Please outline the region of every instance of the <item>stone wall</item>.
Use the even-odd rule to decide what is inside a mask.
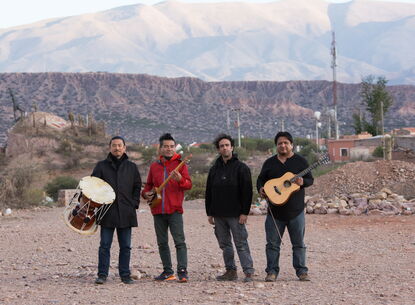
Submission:
[[[62,189],[64,190],[59,190],[58,195],[58,203],[60,206],[64,206],[68,205],[71,200],[75,194],[78,190],[76,189]]]

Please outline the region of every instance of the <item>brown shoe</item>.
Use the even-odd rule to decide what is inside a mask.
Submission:
[[[265,279],[266,282],[275,282],[277,279],[277,274],[273,273],[268,273]]]
[[[222,275],[217,276],[216,279],[219,281],[232,281],[237,280],[238,276],[237,275],[237,271],[235,270],[226,270],[226,272]]]
[[[298,277],[300,281],[309,281],[311,280],[307,273],[302,273],[304,274],[300,274]]]
[[[246,273],[245,275],[245,279],[244,277],[243,282],[253,282],[253,274],[251,273]]]

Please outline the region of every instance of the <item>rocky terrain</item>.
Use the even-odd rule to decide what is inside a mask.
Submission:
[[[250,216],[248,220],[249,241],[256,271],[254,283],[243,283],[241,279],[236,282],[217,282],[214,277],[224,271],[221,254],[211,226],[207,222],[202,201],[185,202],[184,222],[189,255],[189,283],[183,284],[173,282],[156,284],[151,278],[159,273],[161,268],[154,231],[152,218],[147,207],[142,205],[138,211],[139,227],[133,230],[132,271],[138,280],[132,285],[123,285],[117,275],[118,247],[115,238],[113,246],[109,281],[100,287],[94,284],[97,262],[98,234],[91,236],[81,236],[69,229],[60,218],[63,208],[47,208],[13,211],[11,215],[0,217],[0,305],[81,304],[279,304],[285,305],[300,304],[415,304],[415,272],[413,265],[415,258],[414,216],[371,216],[307,215],[306,241],[311,282],[298,282],[291,264],[291,245],[286,233],[284,237],[281,256],[281,273],[276,283],[264,283],[265,253],[264,216]]]
[[[140,74],[86,73],[1,73],[0,78],[0,140],[4,138],[4,134],[13,122],[13,103],[8,89],[11,89],[17,103],[24,111],[29,112],[35,107],[40,111],[47,111],[67,119],[69,111],[85,116],[91,112],[95,119],[104,121],[110,134],[120,133],[135,143],[154,143],[161,133],[168,131],[173,133],[179,141],[186,143],[211,141],[214,136],[220,132],[227,131],[235,135],[236,109],[240,109],[241,134],[248,137],[273,137],[284,119],[284,127],[296,136],[314,135],[315,126],[314,111],[322,112],[323,127],[322,132],[327,128],[327,116],[326,111],[332,104],[332,83],[327,81],[287,81],[283,82],[269,81],[206,82],[199,79],[186,77],[178,78],[166,78]],[[385,117],[386,129],[404,126],[415,126],[415,86],[404,85],[387,87],[394,99],[394,103]],[[338,83],[338,114],[341,134],[352,133],[352,112],[361,107],[360,85]],[[229,111],[229,128],[227,116]]]
[[[409,199],[415,198],[415,163],[396,160],[389,161],[379,160],[372,162],[366,162],[360,161],[348,163],[332,171],[327,174],[317,178],[314,185],[307,189],[307,194],[313,196],[318,195],[322,197],[331,197],[344,195],[348,194],[369,192],[374,193],[378,192],[384,187],[388,188],[392,191]]]

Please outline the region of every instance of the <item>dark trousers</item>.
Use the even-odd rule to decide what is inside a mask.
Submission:
[[[170,250],[168,242],[168,229],[170,229],[170,232],[173,238],[176,249],[177,263],[177,270],[187,269],[187,247],[185,241],[185,237],[183,227],[183,215],[177,212],[172,213],[174,214],[162,214],[154,215],[154,225],[157,238],[158,247],[160,256],[163,266],[163,270],[170,273],[173,273]]]
[[[121,278],[130,276],[130,270],[129,263],[130,265],[131,242],[131,228],[117,228],[117,234],[119,246],[119,274]],[[109,272],[110,262],[110,251],[113,239],[113,235],[115,228],[111,228],[101,227],[100,236],[100,244],[98,256],[99,260],[98,267],[98,276],[107,277]]]
[[[220,247],[223,252],[223,256],[226,270],[236,270],[236,267],[234,257],[234,250],[232,242],[232,237],[243,270],[245,274],[254,274],[253,262],[248,243],[248,233],[245,225],[239,223],[239,217],[216,217],[215,215],[214,220],[215,224],[214,231]]]
[[[279,264],[280,251],[281,239],[276,229],[275,224],[276,224],[282,237],[286,227],[288,231],[292,246],[293,260],[292,262],[297,276],[307,272],[309,270],[306,266],[306,247],[304,243],[305,225],[305,216],[303,211],[297,216],[291,220],[285,221],[275,219],[275,223],[270,214],[267,215],[265,226],[267,244],[266,245],[266,254],[267,262],[266,273],[273,273],[278,275],[280,269]]]

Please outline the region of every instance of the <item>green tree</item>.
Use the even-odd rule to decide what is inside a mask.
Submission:
[[[367,122],[364,118],[360,122],[363,129],[373,135],[377,135],[382,134],[381,118],[382,114],[382,109],[381,105],[383,105],[383,115],[384,117],[393,102],[393,98],[386,89],[386,85],[388,81],[383,77],[378,77],[375,83],[375,76],[369,75],[362,80],[361,84],[361,88],[360,95],[362,99],[362,104],[366,106],[366,109],[371,116],[371,120]]]
[[[74,114],[70,111],[68,113],[68,118],[71,123],[71,127],[73,130],[74,126],[75,118]]]
[[[318,158],[317,157],[317,145],[312,140],[304,138],[295,138],[294,141],[295,146],[297,147],[295,149],[296,151],[298,146],[299,148],[299,154],[306,158],[307,160],[310,164],[315,162]]]
[[[355,134],[359,134],[363,132],[364,131],[363,120],[364,120],[361,116],[359,110],[359,113],[355,113],[352,115],[353,121],[353,127],[355,131]]]

